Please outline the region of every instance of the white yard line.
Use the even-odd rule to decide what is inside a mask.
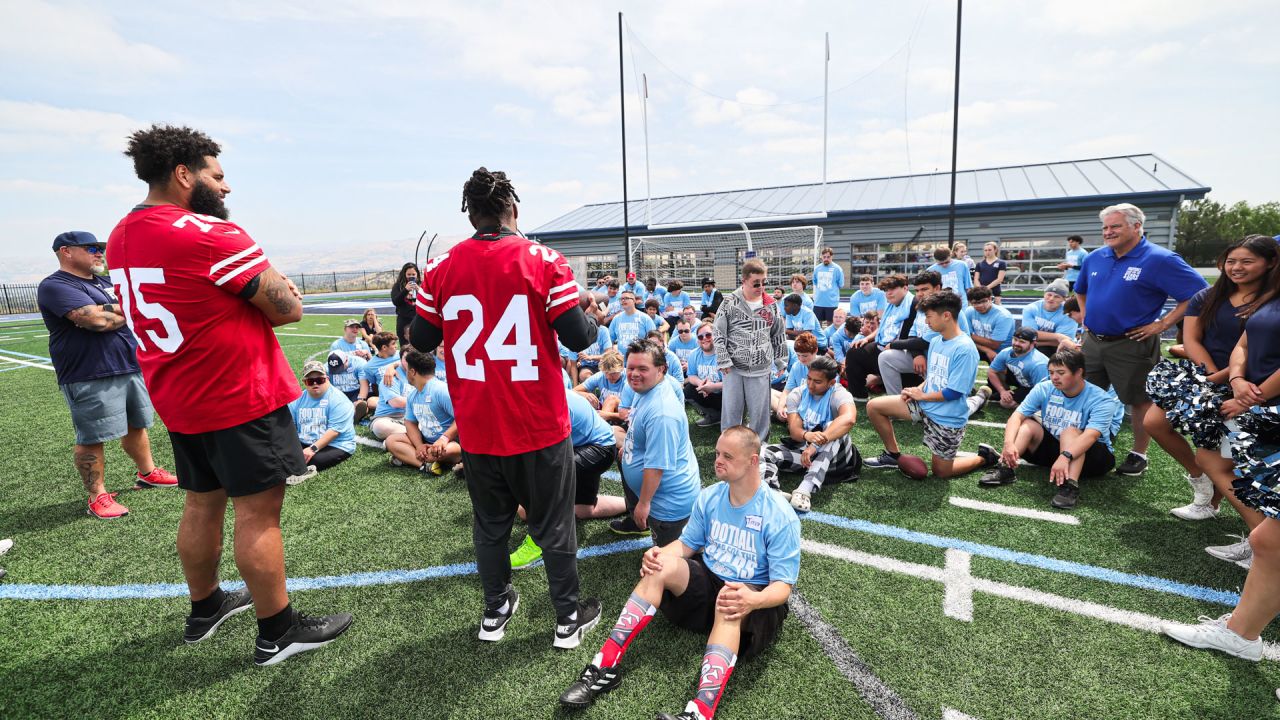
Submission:
[[[958,507],[1007,515],[1071,525],[1079,525],[1080,521],[1078,517],[1066,514],[1005,505],[955,496],[951,496],[949,500],[950,504]]]
[[[26,366],[44,369],[51,371],[55,368],[49,364],[37,363],[6,356],[0,355],[0,360]]]

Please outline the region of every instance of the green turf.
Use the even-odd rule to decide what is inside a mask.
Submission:
[[[481,594],[474,575],[397,585],[296,592],[294,604],[306,611],[350,610],[358,617],[352,631],[330,647],[264,670],[251,665],[253,621],[237,617],[208,642],[188,647],[179,642],[186,600],[70,601],[0,600],[0,717],[408,717],[495,718],[566,717],[554,700],[605,638],[600,628],[577,650],[559,653],[549,646],[554,619],[541,569],[516,573],[524,603],[504,642],[491,646],[474,640]],[[944,616],[942,584],[806,553],[798,588],[877,674],[921,717],[936,720],[948,706],[976,718],[1280,718],[1272,692],[1280,681],[1276,666],[1186,649],[1160,636],[1025,603],[976,593],[972,624]],[[1043,470],[1021,470],[1018,484],[992,491],[978,490],[975,477],[917,482],[890,471],[865,470],[861,482],[829,487],[813,498],[817,511],[1218,589],[1238,590],[1245,573],[1201,551],[1243,525],[1228,511],[1216,520],[1186,524],[1167,515],[1168,508],[1186,502],[1190,492],[1173,462],[1157,450],[1146,476],[1085,481],[1077,528],[962,509],[948,504],[949,494],[1044,510],[1052,493]],[[131,466],[116,442],[107,445],[108,483],[132,513],[115,523],[89,519],[70,457],[73,429],[51,371],[24,367],[0,373],[0,537],[13,537],[18,545],[0,562],[11,574],[2,582],[99,585],[182,582],[174,542],[182,497],[174,490],[129,491]],[[304,577],[470,562],[470,502],[460,479],[430,478],[386,465],[386,455],[362,447],[350,461],[288,492],[283,518],[289,574]],[[875,718],[875,714],[800,623],[789,619],[777,647],[736,670],[718,718]],[[625,683],[581,718],[637,718],[684,707],[705,641],[658,620],[632,646]],[[974,556],[972,575],[1129,611],[1186,621],[1230,608]],[[919,564],[942,567],[942,549],[806,521],[805,538]],[[610,624],[636,578],[638,551],[582,561],[583,592],[601,597]],[[335,316],[316,316],[284,331],[281,343],[294,366],[326,349],[338,332]],[[0,343],[0,350],[48,355],[40,325],[29,322],[0,327],[21,337]],[[711,482],[712,429],[690,428],[706,482]],[[602,520],[580,523],[581,546],[616,542]],[[1000,441],[1001,430],[971,425],[963,448]],[[161,423],[151,431],[157,462],[172,468],[172,455]],[[852,433],[865,455],[881,449],[864,418]],[[905,451],[923,454],[918,428],[898,426]],[[237,578],[228,543],[222,576]],[[1003,421],[1004,411],[986,411],[979,419]],[[620,493],[617,482],[605,481],[602,492]],[[1127,429],[1116,445],[1129,447]]]

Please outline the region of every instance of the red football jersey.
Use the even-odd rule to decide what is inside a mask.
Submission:
[[[447,363],[449,393],[454,406],[460,444],[471,453],[508,456],[549,447],[569,437],[570,425],[555,332],[550,323],[577,303],[579,287],[565,258],[555,250],[516,235],[495,234],[475,235],[426,264],[416,304],[419,315],[442,330]]]
[[[195,214],[172,204],[135,209],[119,222],[110,235],[106,259],[123,313],[138,342],[137,356],[154,407],[170,431],[191,434],[228,428],[264,416],[300,396],[300,388],[268,320],[254,305],[236,296],[248,282],[270,266],[262,248],[238,225],[210,216]]]

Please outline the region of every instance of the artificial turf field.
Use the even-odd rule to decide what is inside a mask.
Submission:
[[[513,718],[570,717],[555,701],[608,634],[598,626],[578,650],[560,652],[550,647],[554,619],[540,567],[515,573],[522,604],[501,644],[475,640],[482,601],[470,544],[470,504],[461,479],[429,477],[388,466],[385,454],[362,446],[351,460],[287,492],[283,521],[289,578],[304,579],[291,594],[294,606],[308,612],[351,611],[357,622],[337,643],[270,668],[252,666],[254,623],[247,615],[230,620],[212,639],[189,647],[180,641],[188,606],[174,544],[182,494],[168,490],[131,491],[132,465],[116,443],[107,444],[107,485],[132,512],[116,522],[91,519],[70,456],[74,435],[51,370],[0,360],[0,534],[17,544],[0,562],[10,573],[0,584],[0,717],[358,717]],[[1050,512],[1046,471],[1023,468],[1016,484],[990,492],[976,487],[977,474],[949,481],[913,481],[893,471],[864,469],[861,481],[828,487],[814,497],[814,513],[801,525],[806,544],[797,591],[837,634],[823,646],[793,612],[775,648],[736,669],[717,718],[1231,718],[1280,718],[1280,670],[1273,659],[1254,663],[1181,646],[1142,628],[1156,618],[1184,621],[1227,612],[1246,572],[1201,550],[1244,526],[1229,509],[1219,519],[1187,524],[1166,513],[1191,495],[1178,467],[1157,449],[1145,477],[1085,480],[1075,526],[960,507],[950,498],[966,498]],[[585,718],[645,718],[682,709],[692,690],[705,640],[657,620],[635,641],[624,663],[625,682],[579,716]],[[583,593],[602,599],[604,627],[612,623],[636,579],[640,550],[610,533],[604,520],[579,525],[579,546],[600,553],[579,562]],[[280,332],[280,344],[296,368],[340,333],[338,316],[310,316]],[[48,345],[39,321],[0,323],[0,356],[41,364]],[[705,481],[714,482],[711,459],[715,432],[690,426]],[[971,424],[962,449],[1001,442],[1001,429]],[[172,469],[172,452],[159,419],[150,434],[157,462]],[[865,456],[881,448],[863,416],[852,433]],[[918,427],[897,426],[904,451],[923,454]],[[223,578],[235,581],[229,512]],[[1008,413],[995,407],[974,420],[1002,423]],[[1131,445],[1127,425],[1116,444],[1122,451]],[[621,494],[616,482],[605,480],[601,492]],[[130,599],[68,599],[97,594]]]

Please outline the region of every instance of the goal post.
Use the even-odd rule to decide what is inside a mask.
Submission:
[[[750,229],[743,223],[738,228],[678,234],[632,235],[631,267],[638,279],[656,278],[661,285],[677,278],[693,296],[700,290],[702,278],[711,277],[723,292],[730,292],[740,283],[739,271],[749,252],[766,264],[769,274],[769,286],[787,288],[790,276],[799,273],[808,277],[817,263],[824,230],[815,225]]]

